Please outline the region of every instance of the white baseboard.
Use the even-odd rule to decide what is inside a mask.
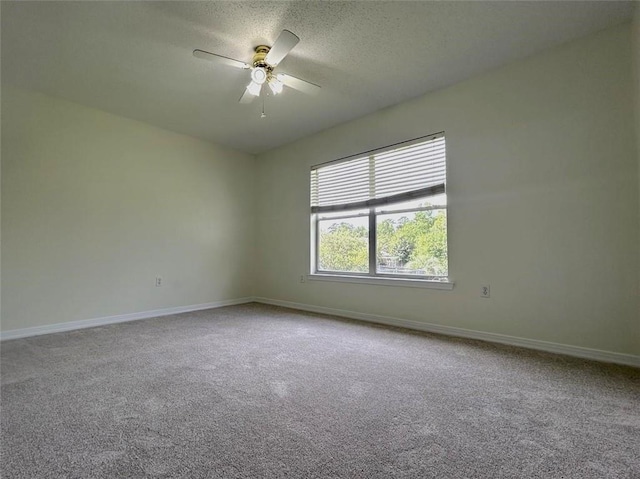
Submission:
[[[66,331],[93,327],[138,320],[195,311],[254,302],[252,297],[242,298],[192,305],[152,310],[142,312],[82,320],[12,330],[0,332],[0,339],[1,341]]]
[[[247,297],[236,299],[176,307],[105,317],[46,325],[0,332],[0,340],[2,341],[118,323],[227,306],[256,302],[312,312],[337,316],[364,321],[453,336],[487,341],[600,361],[640,367],[640,356],[619,353],[537,340],[439,325],[398,318],[293,302],[260,297]]]
[[[279,306],[306,311],[331,315],[406,328],[416,330],[452,336],[481,340],[543,351],[611,363],[640,367],[640,356],[606,351],[575,346],[538,340],[529,339],[494,333],[483,332],[448,326],[439,325],[397,318],[344,310],[260,297],[255,297],[255,302]]]

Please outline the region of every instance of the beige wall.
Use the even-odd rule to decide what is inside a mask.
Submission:
[[[254,157],[228,150],[195,139],[43,95],[2,86],[2,330],[6,330],[245,297],[252,295],[254,236]],[[155,276],[163,276],[164,286],[155,288]]]
[[[639,185],[638,190],[639,193],[638,198],[640,205],[640,2],[636,2],[635,6],[633,22],[633,33],[632,54],[634,70],[635,111],[636,129],[636,151],[638,174],[638,181]],[[637,292],[639,305],[638,306],[639,316],[640,314],[640,283]],[[638,260],[638,273],[640,277],[640,257]],[[640,206],[637,212],[640,218]],[[640,317],[638,321],[640,322]],[[640,241],[639,248],[640,250]]]
[[[638,306],[638,178],[633,121],[631,62],[631,31],[626,24],[562,46],[457,85],[362,118],[258,156],[260,254],[256,295],[268,298],[470,329],[630,354],[640,354],[640,326]],[[454,291],[444,291],[370,285],[317,282],[298,283],[300,275],[309,271],[309,169],[311,165],[442,130],[446,132],[448,150],[449,232],[450,273],[456,282]],[[491,300],[479,298],[480,284],[491,284]]]
[[[633,26],[633,37],[632,52],[634,72],[635,109],[637,150],[636,152],[638,161],[638,180],[640,184],[640,2],[636,2],[634,11]],[[640,297],[640,290],[639,292],[639,299]]]

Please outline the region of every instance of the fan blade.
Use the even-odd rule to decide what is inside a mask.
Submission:
[[[277,75],[277,79],[281,81],[285,85],[292,88],[308,94],[315,95],[320,91],[321,87],[318,85],[312,83],[287,74],[282,73]]]
[[[243,62],[219,55],[208,52],[201,50],[197,49],[193,51],[193,55],[197,58],[203,59],[217,63],[221,65],[229,66],[237,68],[245,69],[249,69],[251,66]]]
[[[240,103],[245,104],[251,103],[257,97],[249,92],[249,89],[247,88],[239,100]]]
[[[301,40],[294,34],[287,30],[283,30],[271,48],[265,59],[266,63],[272,66],[274,66],[281,62],[284,58],[296,45]]]

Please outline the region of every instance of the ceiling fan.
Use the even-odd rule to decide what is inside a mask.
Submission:
[[[280,34],[272,46],[260,45],[256,47],[251,64],[199,49],[193,50],[193,55],[198,58],[211,61],[220,65],[250,70],[251,81],[240,98],[240,103],[250,103],[264,91],[266,84],[274,95],[281,93],[285,86],[310,94],[315,94],[320,90],[320,86],[284,73],[275,73],[274,70],[277,66],[296,45],[300,39],[293,33],[285,29]]]

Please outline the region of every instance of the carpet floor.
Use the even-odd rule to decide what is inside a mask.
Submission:
[[[640,370],[493,344],[415,332],[257,304],[249,304],[4,342],[1,347],[1,478],[546,478],[640,478]]]

